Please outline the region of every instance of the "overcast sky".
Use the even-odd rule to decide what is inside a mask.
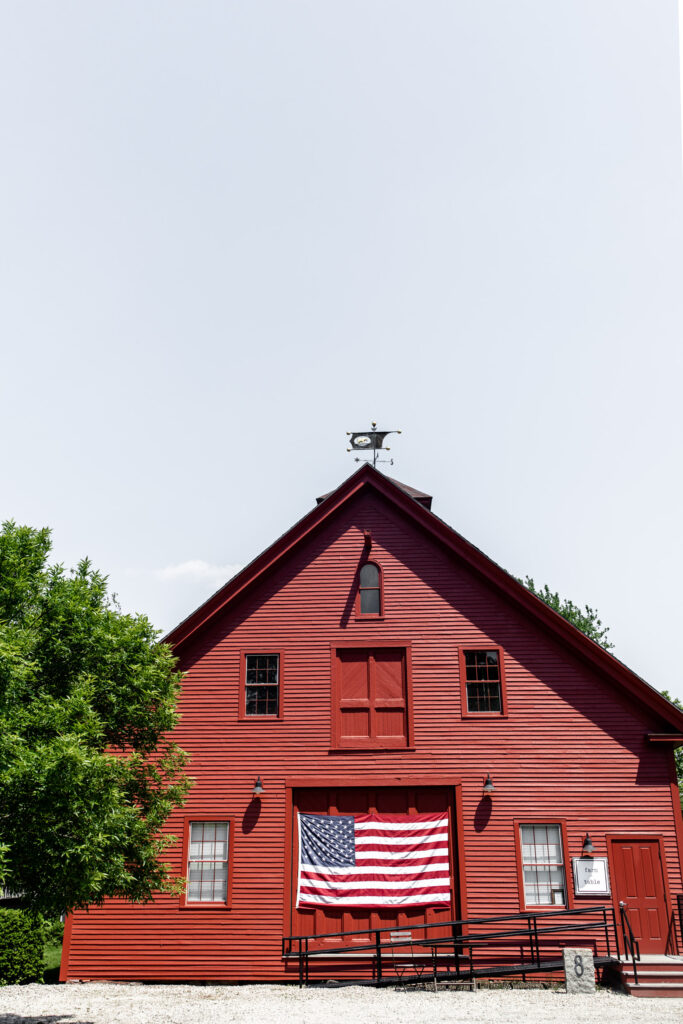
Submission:
[[[506,568],[598,608],[621,658],[654,685],[683,696],[680,639],[683,620],[681,514],[683,228],[677,4],[674,0],[518,0],[239,2],[5,2],[0,5],[0,428],[0,516],[54,529],[54,556],[68,565],[87,554],[110,578],[125,610],[145,612],[167,631],[356,468],[346,449],[345,430],[401,427],[389,473],[434,495],[434,511]]]

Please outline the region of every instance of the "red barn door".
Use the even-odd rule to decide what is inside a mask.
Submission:
[[[667,943],[668,919],[659,841],[655,839],[613,839],[611,843],[613,862],[615,897],[625,903],[628,917],[642,953],[665,953]]]
[[[455,820],[451,787],[379,787],[375,788],[307,788],[294,791],[294,830],[292,858],[292,934],[307,935],[319,935],[329,932],[348,931],[375,928],[410,927],[414,938],[423,937],[418,928],[419,924],[451,920],[459,916],[454,866],[457,861],[455,854]],[[450,827],[451,871],[453,882],[450,906],[403,908],[381,908],[374,910],[363,908],[296,908],[298,857],[297,811],[324,814],[400,813],[413,814],[447,811],[449,815]],[[354,941],[365,944],[369,941],[368,936],[358,936]],[[338,946],[340,939],[329,941]],[[437,929],[428,934],[437,935]]]
[[[340,649],[337,653],[336,674],[335,678],[337,715],[335,723],[335,743],[341,747],[404,747],[408,744],[405,651],[401,648],[375,648],[371,649]]]

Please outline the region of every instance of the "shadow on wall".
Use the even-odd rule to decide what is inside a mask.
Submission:
[[[83,1021],[75,1020],[73,1016],[68,1014],[60,1015],[48,1015],[44,1014],[32,1015],[23,1015],[8,1013],[0,1013],[0,1020],[1,1024],[60,1024],[60,1022],[71,1024],[96,1024],[92,1021]]]
[[[242,821],[242,832],[246,834],[250,833],[258,822],[261,811],[261,800],[254,797],[250,802],[244,813]],[[0,1022],[0,1024],[4,1024],[4,1022]]]
[[[488,797],[482,797],[479,802],[476,809],[474,819],[474,827],[476,832],[482,832],[486,827],[491,817],[492,809],[492,800]]]

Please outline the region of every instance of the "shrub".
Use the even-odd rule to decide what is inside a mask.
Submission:
[[[15,984],[42,979],[44,938],[42,921],[38,918],[30,916],[19,910],[0,909],[0,985]]]
[[[44,921],[43,931],[44,939],[46,945],[61,945],[63,940],[64,928],[64,922],[59,918],[55,918]]]

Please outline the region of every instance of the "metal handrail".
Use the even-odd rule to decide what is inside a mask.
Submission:
[[[373,928],[334,932],[315,935],[292,935],[282,938],[282,955],[296,957],[299,961],[299,984],[308,984],[310,957],[332,957],[341,953],[374,953],[376,982],[382,982],[382,951],[403,946],[430,947],[433,952],[441,946],[452,947],[455,959],[456,974],[460,974],[459,956],[467,950],[470,963],[470,973],[474,973],[471,950],[498,940],[525,939],[528,943],[531,964],[537,969],[542,969],[540,937],[578,929],[585,931],[598,929],[604,931],[607,950],[610,958],[610,929],[609,910],[618,954],[619,950],[615,916],[611,907],[600,906],[552,911],[543,911],[533,914],[523,913],[446,921],[421,922],[408,926],[389,925],[383,928]],[[310,949],[310,940],[348,939],[356,936],[368,936],[368,942]],[[414,939],[411,932],[418,930],[427,934],[430,929],[450,929],[451,935]],[[470,932],[471,926],[499,924],[498,930]],[[571,918],[583,918],[589,915],[598,915],[598,919],[571,925],[567,920]],[[524,922],[524,926],[506,928],[503,923]],[[392,932],[393,941],[382,941],[382,934]],[[406,941],[396,940],[396,935],[402,931],[407,933]]]
[[[366,934],[373,934],[377,931],[409,931],[413,928],[418,929],[442,928],[458,926],[468,926],[478,924],[487,924],[500,921],[527,920],[531,917],[536,918],[553,918],[579,916],[602,912],[609,908],[602,905],[550,911],[536,912],[530,915],[528,911],[515,914],[507,914],[476,918],[458,919],[446,921],[422,922],[403,926],[389,925],[384,928],[377,929],[373,928],[314,934],[306,936],[311,939],[323,939]],[[283,937],[283,943],[305,937],[296,935]]]
[[[619,905],[622,933],[624,944],[625,955],[630,955],[632,962],[635,984],[638,984],[636,961],[640,961],[640,952],[638,940],[635,938],[626,909],[626,902],[620,901]]]

